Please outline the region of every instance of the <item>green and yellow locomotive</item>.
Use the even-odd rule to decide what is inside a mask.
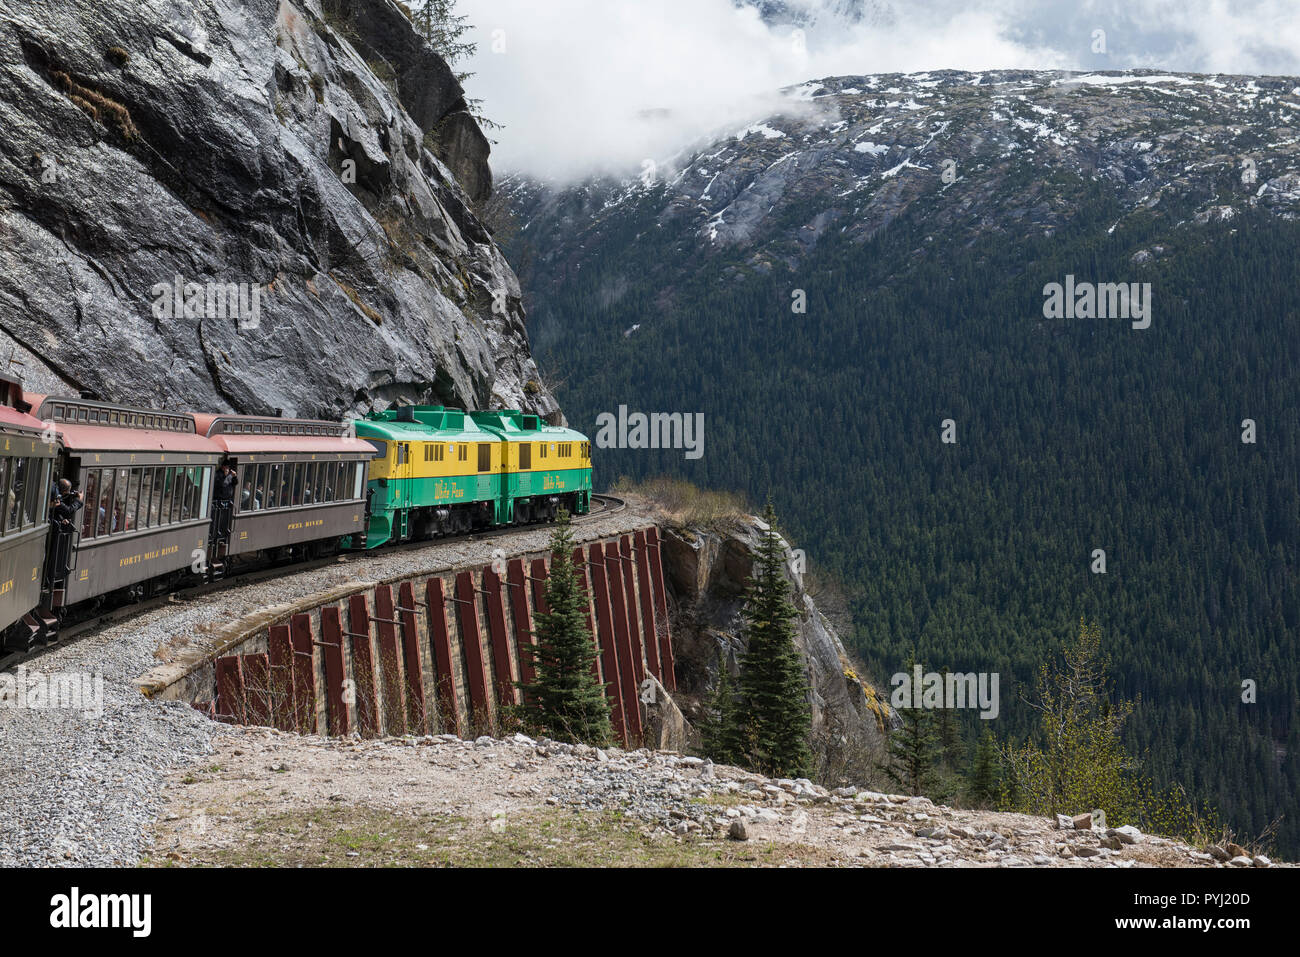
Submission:
[[[547,425],[537,416],[514,410],[471,412],[432,406],[404,406],[368,415],[355,423],[357,437],[373,445],[377,453],[369,465],[367,529],[364,540],[354,536],[351,548],[371,548],[392,542],[427,539],[471,530],[553,520],[560,507],[575,515],[589,512],[592,486],[590,440],[576,431]]]

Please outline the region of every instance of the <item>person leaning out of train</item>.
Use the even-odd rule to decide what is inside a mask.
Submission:
[[[215,482],[214,498],[215,502],[225,502],[229,503],[234,501],[236,492],[240,484],[237,476],[229,461],[222,463]]]
[[[51,502],[50,515],[51,522],[61,525],[72,525],[76,512],[84,506],[83,496],[80,491],[74,491],[71,482],[65,478],[58,481],[56,492]]]

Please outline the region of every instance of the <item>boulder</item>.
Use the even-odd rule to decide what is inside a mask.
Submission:
[[[661,750],[684,751],[691,745],[692,727],[673,698],[658,679],[647,671],[646,681],[652,683],[652,694],[643,693],[640,697],[643,714],[643,727],[646,741]],[[682,758],[682,764],[689,767],[704,765],[703,759],[696,757]]]
[[[1117,828],[1109,829],[1106,834],[1116,837],[1125,844],[1131,845],[1139,843],[1143,836],[1139,829],[1131,825],[1127,825]]]

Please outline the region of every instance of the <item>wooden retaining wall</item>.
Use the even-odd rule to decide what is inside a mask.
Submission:
[[[502,709],[522,701],[516,682],[527,684],[534,678],[530,658],[519,649],[532,640],[534,616],[545,609],[545,586],[553,556],[501,558],[491,566],[419,576],[364,588],[267,624],[215,659],[210,694],[193,703],[222,721],[270,726],[310,734],[372,736],[453,732],[466,738],[501,730]],[[588,621],[599,655],[593,668],[609,694],[614,730],[625,746],[639,744],[643,730],[639,691],[649,675],[671,692],[676,687],[658,530],[649,526],[626,535],[594,541],[575,548],[572,556],[581,587],[588,596]]]

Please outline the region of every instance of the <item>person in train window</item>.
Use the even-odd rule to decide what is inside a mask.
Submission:
[[[100,516],[88,509],[82,520],[82,537],[93,537]],[[92,503],[98,501],[98,471],[88,471],[86,475],[86,486],[85,495],[89,496]]]
[[[73,521],[77,511],[84,506],[83,496],[80,491],[73,491],[71,482],[67,478],[58,480],[58,493],[51,502],[50,517],[51,521],[61,526],[70,527],[74,525]]]
[[[215,482],[214,501],[230,503],[234,501],[235,495],[239,485],[239,481],[229,461],[222,463]]]
[[[12,477],[7,504],[8,518],[5,528],[12,531],[20,527],[19,518],[19,510],[26,485],[25,477],[27,464],[25,458],[20,457],[13,460],[13,466]]]
[[[108,518],[112,505],[111,499],[109,494],[105,493],[101,499],[98,511],[98,516],[97,535],[103,535],[107,533],[109,529]],[[113,530],[116,531],[116,519],[114,519],[114,525]]]

